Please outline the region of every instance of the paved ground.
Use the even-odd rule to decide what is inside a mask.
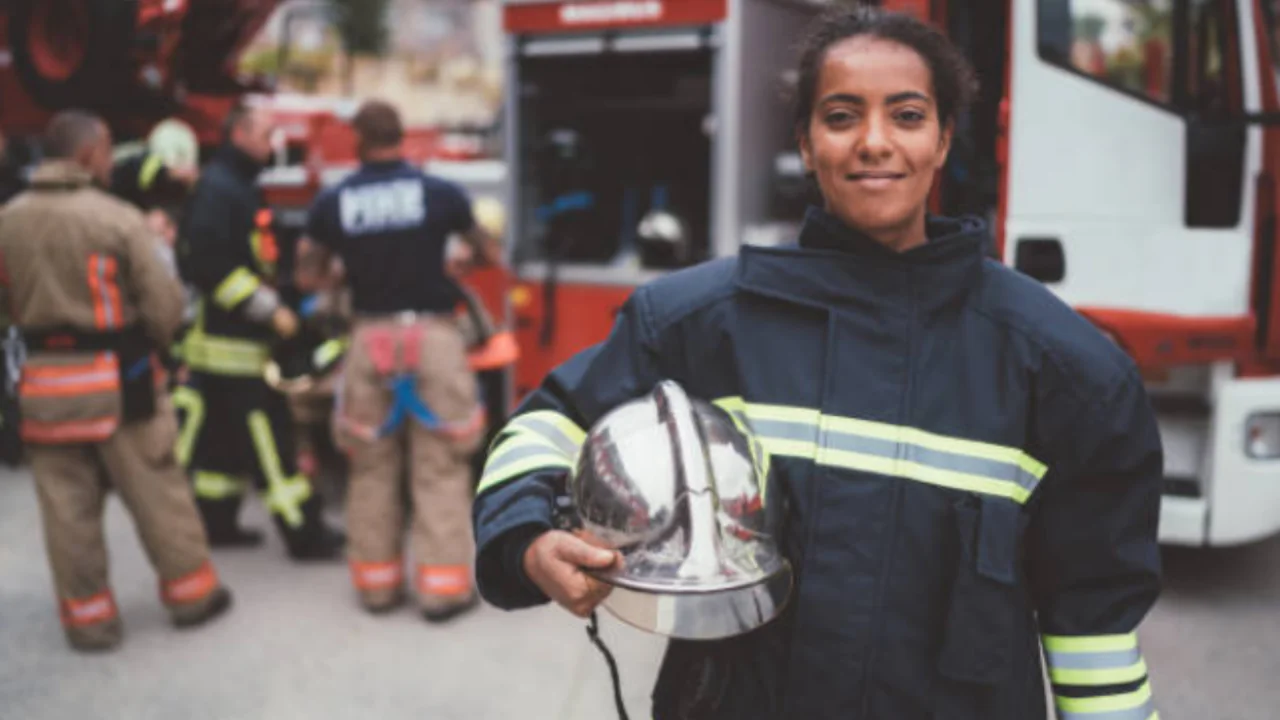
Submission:
[[[408,611],[377,619],[355,610],[341,565],[298,567],[286,565],[278,542],[263,551],[218,553],[217,563],[238,596],[235,612],[208,628],[182,634],[168,627],[158,605],[154,582],[128,520],[117,501],[108,506],[112,572],[128,635],[123,648],[111,656],[83,657],[64,649],[54,610],[29,475],[0,472],[0,720],[157,720],[432,719],[606,720],[614,716],[607,671],[579,621],[553,608],[509,614],[486,608],[445,627],[428,626]],[[1164,720],[1263,720],[1276,717],[1280,696],[1280,548],[1278,541],[1230,551],[1168,551],[1168,590],[1142,634]],[[647,717],[647,699],[662,643],[601,615],[605,634],[620,660],[632,718]],[[248,522],[265,526],[261,512],[253,506]]]

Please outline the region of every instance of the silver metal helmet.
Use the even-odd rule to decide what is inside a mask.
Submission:
[[[780,554],[777,540],[782,513],[778,502],[769,502],[769,459],[744,424],[718,407],[689,397],[676,382],[662,381],[649,395],[613,409],[590,430],[569,483],[569,493],[583,528],[596,542],[621,551],[622,567],[594,574],[614,587],[603,605],[621,620],[646,631],[681,639],[713,639],[738,635],[760,627],[779,615],[792,589],[792,567]]]

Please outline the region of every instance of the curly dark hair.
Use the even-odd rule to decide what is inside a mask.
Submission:
[[[859,36],[870,36],[898,43],[914,50],[925,61],[931,72],[940,124],[943,128],[972,103],[978,92],[978,80],[972,65],[958,48],[938,29],[907,14],[860,5],[852,7],[843,7],[827,11],[812,23],[801,46],[794,106],[796,133],[805,133],[813,110],[820,72],[828,49],[839,42]]]

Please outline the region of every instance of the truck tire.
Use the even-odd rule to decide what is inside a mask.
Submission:
[[[24,86],[36,101],[50,111],[69,107],[102,108],[123,89],[128,79],[128,52],[133,38],[136,3],[130,0],[12,0],[7,33],[14,67]]]

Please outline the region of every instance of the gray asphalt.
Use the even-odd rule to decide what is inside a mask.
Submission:
[[[80,656],[65,648],[57,621],[31,480],[26,473],[0,472],[0,720],[263,720],[507,718],[573,720],[615,718],[607,669],[578,620],[553,607],[507,614],[487,607],[444,626],[429,626],[409,611],[373,618],[355,609],[343,565],[287,565],[277,539],[258,551],[218,551],[214,561],[237,597],[234,611],[211,626],[183,633],[170,628],[158,603],[155,582],[127,516],[114,498],[107,509],[111,572],[126,631],[125,645],[110,655]],[[1280,715],[1280,615],[1280,539],[1244,548],[1210,551],[1166,550],[1167,591],[1141,632],[1163,720],[1267,720]],[[648,718],[647,698],[663,643],[601,615],[602,633],[618,658],[631,717]],[[267,526],[260,507],[252,503],[245,514],[247,524]]]

